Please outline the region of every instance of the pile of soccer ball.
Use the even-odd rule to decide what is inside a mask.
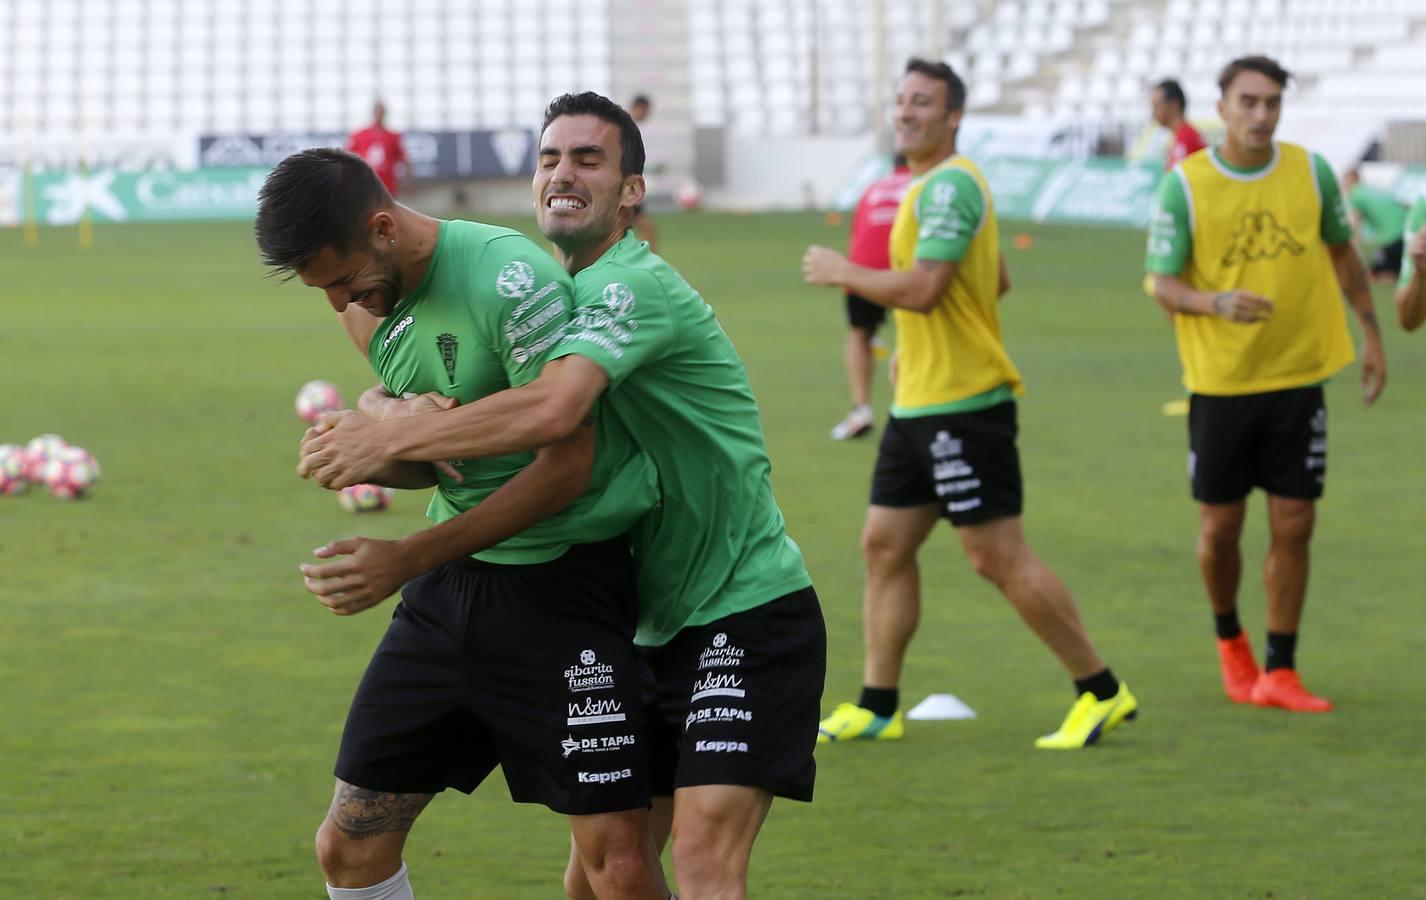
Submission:
[[[323,413],[343,409],[343,398],[338,388],[329,381],[315,380],[306,383],[300,388],[295,401],[295,408],[299,417],[309,424],[315,424]],[[374,512],[384,510],[389,506],[393,493],[390,489],[372,484],[359,484],[342,489],[338,495],[338,502],[344,510],[354,513]]]
[[[59,435],[45,434],[32,439],[23,447],[12,444],[0,444],[0,496],[15,496],[26,492],[31,484],[43,484],[54,497],[67,500],[83,498],[91,494],[99,479],[100,467],[93,455],[83,448],[68,445]]]

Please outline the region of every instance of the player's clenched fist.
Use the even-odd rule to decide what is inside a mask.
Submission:
[[[1250,323],[1267,319],[1272,314],[1273,304],[1267,297],[1242,289],[1236,289],[1214,295],[1213,307],[1215,314],[1224,319],[1235,322]]]
[[[817,285],[840,285],[844,279],[847,261],[844,255],[832,249],[816,245],[808,247],[802,261],[802,269],[806,283]]]

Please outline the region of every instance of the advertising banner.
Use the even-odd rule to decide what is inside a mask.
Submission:
[[[87,211],[92,221],[105,223],[250,219],[255,215],[258,192],[269,170],[262,168],[131,173],[109,170],[93,172],[45,172],[30,176],[28,217],[41,224],[61,226],[78,223]],[[0,176],[0,210],[5,202],[5,179]]]
[[[511,177],[529,175],[534,171],[536,144],[535,133],[528,129],[513,128],[501,130],[462,131],[405,131],[401,135],[412,177],[418,179],[451,179]],[[203,135],[197,139],[198,165],[205,168],[250,167],[272,167],[290,154],[314,147],[345,147],[347,134],[315,132],[298,134]]]

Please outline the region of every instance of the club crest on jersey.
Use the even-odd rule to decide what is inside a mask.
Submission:
[[[1293,256],[1301,256],[1306,248],[1294,238],[1290,230],[1278,222],[1273,213],[1267,210],[1255,210],[1244,214],[1232,236],[1231,245],[1222,259],[1222,266],[1229,267],[1244,263],[1278,258],[1285,252]]]
[[[448,383],[452,388],[457,384],[455,375],[458,344],[456,336],[450,333],[442,333],[436,337],[437,346],[440,352],[445,370],[448,377]]]
[[[535,279],[533,269],[529,264],[521,260],[517,260],[509,263],[501,269],[497,276],[496,285],[497,292],[506,299],[520,299],[527,295],[533,288]]]
[[[627,318],[634,310],[636,297],[630,287],[623,283],[616,282],[608,284],[603,290],[602,299],[605,306],[617,319]]]

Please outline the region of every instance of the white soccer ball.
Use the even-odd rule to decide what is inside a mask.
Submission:
[[[64,439],[54,434],[44,434],[31,439],[24,449],[25,461],[25,477],[31,482],[40,480],[40,471],[46,463],[57,455],[59,451],[68,446]]]
[[[344,510],[354,513],[363,513],[380,511],[388,508],[392,493],[389,489],[373,484],[359,484],[344,488],[339,492],[338,500]]]
[[[29,488],[28,466],[25,448],[12,444],[2,444],[0,448],[0,496],[14,496],[24,492]]]
[[[100,477],[100,467],[96,460],[88,451],[78,447],[66,447],[44,463],[40,473],[40,478],[54,497],[67,500],[84,498],[92,492]]]
[[[675,191],[675,200],[682,209],[689,211],[698,209],[701,205],[703,197],[702,187],[693,181],[685,181],[679,185]]]
[[[323,413],[343,408],[343,399],[337,387],[328,381],[314,380],[303,385],[296,396],[295,407],[298,416],[307,423],[314,424]]]

